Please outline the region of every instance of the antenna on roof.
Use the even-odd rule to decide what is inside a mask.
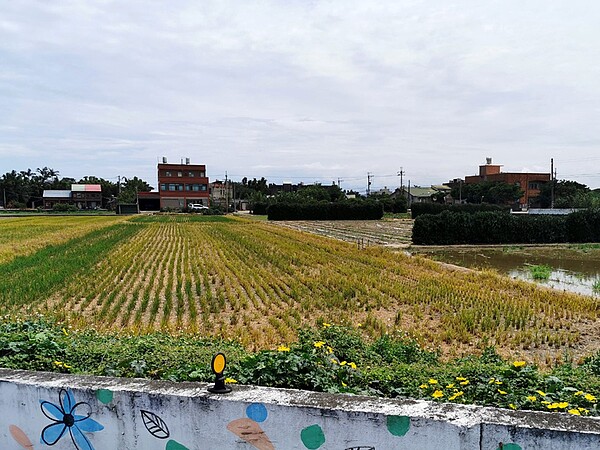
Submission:
[[[163,164],[166,164],[167,162],[167,157],[163,156],[162,159]]]
[[[491,165],[492,163],[492,159],[491,157],[487,157],[486,159],[486,163],[487,165]]]

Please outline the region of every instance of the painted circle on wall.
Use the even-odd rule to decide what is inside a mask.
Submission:
[[[254,421],[259,423],[263,422],[267,419],[268,413],[266,408],[263,404],[259,403],[251,403],[246,409],[246,413],[247,417]]]

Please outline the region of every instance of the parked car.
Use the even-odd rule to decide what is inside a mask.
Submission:
[[[202,204],[189,204],[188,207],[191,211],[197,211],[208,210],[209,208],[209,207]]]

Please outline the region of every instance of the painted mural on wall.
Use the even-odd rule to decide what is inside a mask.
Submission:
[[[69,389],[61,388],[56,401],[39,399],[39,410],[44,417],[39,418],[45,422],[36,439],[22,429],[30,430],[26,424],[11,424],[8,428],[9,433],[15,443],[25,450],[41,449],[60,445],[60,449],[95,450],[93,443],[96,434],[111,433],[120,433],[117,429],[112,430],[93,418],[104,404],[103,414],[114,414],[113,421],[118,419],[124,411],[118,411],[113,401],[115,396],[111,390],[101,389],[94,392],[97,403],[76,400],[74,393]],[[277,446],[262,426],[269,421],[276,421],[276,417],[271,418],[266,405],[257,402],[245,405],[244,417],[223,420],[223,428],[229,433],[239,439],[237,449],[241,443],[247,444],[248,450],[276,450]],[[165,448],[165,450],[200,450],[205,447],[198,441],[187,446],[174,439],[168,424],[163,418],[160,411],[151,411],[139,408],[136,418],[141,430],[145,430],[156,442],[158,446],[152,448]],[[305,448],[309,450],[327,449],[352,450],[377,450],[373,443],[366,442],[350,447],[341,442],[329,442],[321,423],[314,424],[289,430],[290,437],[296,442],[295,448]],[[400,442],[405,439],[411,428],[411,419],[407,416],[387,416],[385,422],[385,433]],[[523,450],[517,443],[500,443],[497,449],[489,450]],[[288,441],[285,447],[290,449]],[[224,443],[221,448],[228,448]]]

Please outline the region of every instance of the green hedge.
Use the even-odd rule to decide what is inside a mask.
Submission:
[[[552,243],[577,242],[600,242],[600,210],[587,210],[573,213],[566,216],[546,215],[512,215],[499,212],[457,213],[446,211],[436,215],[430,214],[417,217],[414,223],[412,239],[414,244],[423,245],[481,244]]]
[[[480,244],[544,243],[551,243],[566,242],[567,238],[566,227],[566,216],[544,216],[540,215],[530,216],[512,215],[499,212],[459,213],[445,211],[436,215],[424,215],[417,217],[414,223],[412,239],[414,244],[425,245]]]
[[[505,205],[483,204],[458,204],[448,205],[437,203],[415,203],[411,205],[411,215],[414,220],[419,216],[426,214],[439,214],[445,211],[467,213],[472,214],[480,212],[499,212],[510,213],[510,207]]]
[[[338,203],[276,203],[267,208],[268,220],[380,220],[383,216],[383,207],[380,203],[370,202],[342,202]]]

